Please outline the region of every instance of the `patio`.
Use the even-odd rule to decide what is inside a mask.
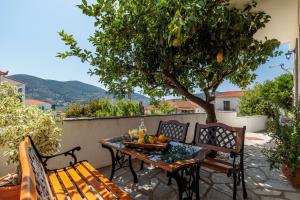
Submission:
[[[264,200],[278,200],[283,199],[292,200],[296,200],[300,199],[300,190],[294,189],[282,174],[280,170],[277,169],[270,171],[268,162],[261,152],[262,147],[265,145],[269,138],[261,134],[249,133],[246,134],[245,159],[246,185],[249,200],[255,200],[259,199]],[[134,161],[134,167],[137,172],[139,183],[137,184],[133,184],[132,175],[128,167],[116,172],[113,181],[115,183],[128,193],[135,199],[177,199],[177,187],[175,181],[173,181],[171,186],[167,186],[168,179],[165,173],[157,169],[147,169],[147,167],[142,171],[138,171],[140,164],[138,161]],[[206,168],[201,168],[200,179],[200,193],[201,199],[210,200],[217,199],[228,200],[232,199],[232,180],[225,175]],[[110,167],[100,169],[108,178],[110,174]],[[238,186],[237,198],[242,200],[241,186]]]

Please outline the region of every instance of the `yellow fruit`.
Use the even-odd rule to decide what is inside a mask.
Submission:
[[[216,59],[217,59],[217,63],[220,64],[223,60],[223,53],[222,52],[218,52]]]
[[[159,135],[158,140],[158,141],[163,143],[167,142],[168,138],[167,137],[163,135]]]
[[[175,47],[179,47],[181,44],[180,40],[177,38],[173,40],[173,46]]]
[[[144,138],[139,138],[138,141],[139,144],[143,144],[144,142]]]
[[[149,136],[148,140],[150,144],[154,144],[155,142],[155,137],[153,136]]]

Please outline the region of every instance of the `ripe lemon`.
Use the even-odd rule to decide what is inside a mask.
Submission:
[[[163,143],[167,142],[168,138],[167,137],[163,135],[159,135],[158,140],[159,141]]]

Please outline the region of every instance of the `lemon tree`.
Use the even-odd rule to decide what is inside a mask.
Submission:
[[[141,89],[143,93],[155,98],[170,95],[176,95],[183,96],[201,106],[207,112],[207,122],[215,122],[216,118],[213,102],[218,88],[223,81],[227,80],[243,89],[257,77],[254,72],[260,65],[266,62],[269,56],[275,56],[279,53],[273,50],[279,46],[279,41],[275,39],[256,40],[254,36],[257,31],[265,27],[271,17],[264,12],[255,10],[256,4],[253,0],[242,9],[237,9],[229,5],[229,0],[148,0],[99,0],[95,3],[89,5],[86,0],[82,0],[82,4],[78,5],[84,15],[94,18],[94,32],[88,39],[93,49],[82,49],[73,35],[60,31],[59,35],[69,49],[64,52],[58,53],[58,57],[65,58],[72,56],[76,56],[83,62],[89,63],[91,67],[89,72],[93,75],[99,76],[99,80],[108,88],[110,92],[118,96],[124,96],[132,93],[136,89]],[[195,90],[203,92],[206,96],[202,98],[195,95]]]

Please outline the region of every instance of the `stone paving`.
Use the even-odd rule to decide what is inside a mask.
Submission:
[[[300,189],[294,189],[282,174],[280,170],[276,169],[271,171],[269,168],[269,164],[261,152],[262,147],[269,138],[266,137],[260,134],[255,134],[247,133],[245,152],[245,179],[248,196],[247,200],[279,200],[283,199],[288,200],[300,200]],[[158,169],[150,169],[146,167],[143,171],[139,171],[139,162],[135,160],[134,164],[138,177],[139,183],[133,185],[133,178],[128,168],[122,169],[116,172],[113,182],[120,186],[124,190],[129,193],[133,199],[142,200],[147,199],[152,200],[173,200],[177,199],[177,187],[174,179],[170,186],[167,185],[167,180],[166,173]],[[228,178],[225,174],[215,172],[215,171],[202,167],[200,173],[200,187],[199,187],[201,199],[208,200],[216,200],[220,199],[224,200],[228,200],[232,199],[232,190],[233,182],[231,177]],[[110,167],[100,169],[108,178],[110,174]],[[238,185],[237,199],[242,199],[242,187]]]

